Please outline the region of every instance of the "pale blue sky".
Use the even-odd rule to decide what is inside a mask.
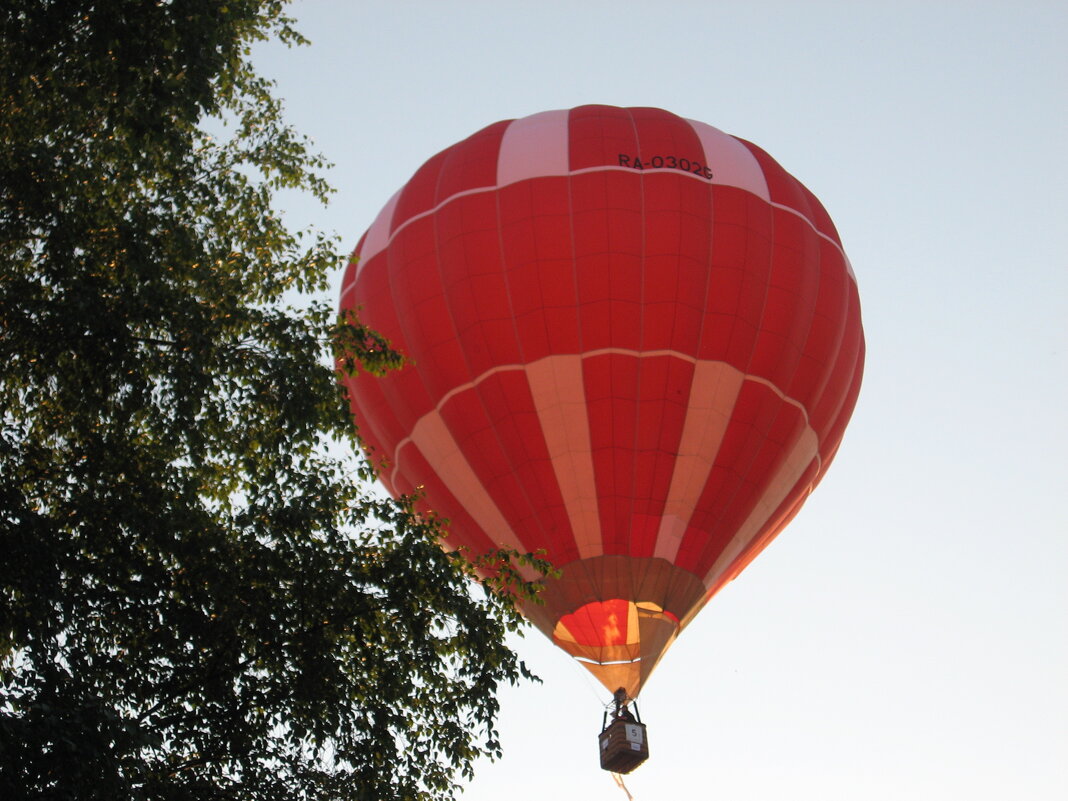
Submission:
[[[351,247],[385,202],[428,156],[494,121],[587,103],[659,106],[758,143],[819,196],[834,218],[859,280],[869,361],[859,404],[834,467],[791,527],[682,634],[643,693],[641,711],[650,728],[651,760],[626,780],[636,800],[1053,799],[1068,798],[1068,424],[1068,4],[1061,2],[504,2],[352,2],[305,0],[291,9],[313,46],[291,51],[268,45],[257,50],[258,63],[278,84],[290,118],[334,163],[335,200],[327,211],[296,199],[286,203],[294,221],[337,231]],[[483,767],[463,797],[469,801],[625,798],[596,763],[603,691],[533,631],[517,645],[546,683],[522,686],[503,695],[504,760]]]

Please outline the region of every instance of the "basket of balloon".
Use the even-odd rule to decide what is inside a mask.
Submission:
[[[649,753],[646,726],[638,721],[629,721],[618,718],[612,721],[599,735],[601,769],[615,773],[628,774],[648,759]]]

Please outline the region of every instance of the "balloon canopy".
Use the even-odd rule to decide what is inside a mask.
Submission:
[[[429,159],[389,201],[360,241],[344,276],[340,301],[408,357],[409,365],[381,379],[363,373],[347,379],[353,414],[365,442],[385,464],[381,480],[394,495],[424,490],[426,505],[450,521],[448,546],[544,551],[563,574],[547,582],[543,604],[523,610],[543,633],[590,669],[607,688],[635,696],[666,649],[706,602],[749,563],[795,515],[834,458],[859,390],[865,352],[856,282],[832,221],[818,200],[759,147],[706,125],[656,109],[593,105],[495,123]]]

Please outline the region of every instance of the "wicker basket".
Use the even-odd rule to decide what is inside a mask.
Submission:
[[[605,770],[622,774],[629,773],[645,761],[649,755],[646,727],[643,723],[616,718],[599,734],[601,768]]]

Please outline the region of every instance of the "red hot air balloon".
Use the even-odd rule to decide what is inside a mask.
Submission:
[[[787,524],[825,473],[838,447],[859,391],[865,347],[855,279],[834,226],[820,202],[758,146],[659,109],[584,106],[495,123],[429,159],[386,205],[359,243],[344,277],[340,308],[360,310],[361,321],[385,335],[411,364],[383,379],[360,374],[347,380],[353,413],[365,442],[388,463],[381,480],[396,495],[424,488],[427,505],[450,520],[450,544],[480,551],[506,546],[524,552],[542,549],[562,573],[526,613],[541,631],[583,664],[609,689],[635,698],[662,654],[704,604],[751,561]]]

